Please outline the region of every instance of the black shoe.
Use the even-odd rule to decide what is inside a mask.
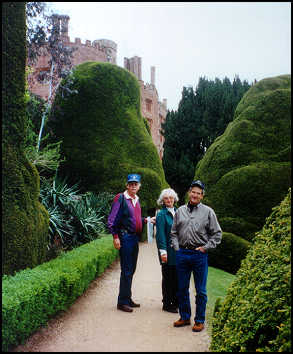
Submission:
[[[162,309],[164,311],[170,312],[173,313],[178,313],[178,312],[177,308],[171,305],[170,306],[164,305]]]
[[[136,303],[131,300],[130,299],[130,303],[129,306],[133,308],[140,307],[140,304]]]
[[[117,304],[117,309],[120,310],[124,311],[125,312],[133,312],[133,310],[130,306],[123,304]]]

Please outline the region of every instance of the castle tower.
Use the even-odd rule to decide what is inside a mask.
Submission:
[[[70,17],[66,15],[63,15],[53,14],[52,19],[53,17],[53,27],[56,31],[56,33],[59,37],[60,34],[61,39],[66,42],[69,42],[68,29],[68,24]]]
[[[140,86],[141,106],[141,113],[147,120],[150,128],[152,139],[157,149],[159,155],[162,160],[164,137],[160,134],[161,125],[165,120],[167,112],[167,99],[160,102],[157,90],[155,86],[155,67],[151,66],[151,83],[144,84],[142,77],[142,61],[141,57],[135,56],[131,58],[124,58],[124,68],[133,73],[137,78]],[[80,38],[75,38],[75,42],[71,42],[68,33],[68,28],[70,17],[66,15],[53,14],[53,26],[56,30],[57,35],[60,36],[62,41],[66,43],[66,46],[76,49],[73,53],[72,62],[73,67],[87,61],[108,62],[116,65],[117,51],[117,45],[114,41],[106,39],[99,39],[92,42],[89,39],[82,43]],[[45,80],[33,79],[41,73],[48,74],[50,71],[49,58],[46,53],[38,58],[37,63],[33,64],[34,72],[29,77],[29,88],[31,92],[45,99],[49,97],[50,87],[49,82]]]
[[[155,67],[153,66],[151,66],[151,83],[154,87],[155,85]]]
[[[63,15],[59,16],[61,27],[61,37],[64,41],[69,42],[68,29],[68,25],[70,17],[66,15]]]
[[[135,56],[131,58],[129,58],[129,59],[125,57],[124,60],[124,68],[128,69],[131,72],[139,79],[137,80],[142,80],[141,77],[141,57]]]
[[[164,98],[163,103],[159,101],[159,98],[157,90],[155,86],[155,68],[153,65],[151,68],[151,83],[144,84],[141,78],[141,57],[135,56],[131,58],[124,58],[124,68],[128,70],[134,74],[138,78],[140,86],[141,100],[141,113],[146,119],[149,125],[152,139],[157,149],[159,155],[162,160],[163,153],[163,149],[164,137],[160,134],[161,125],[165,120],[167,112],[167,100]]]
[[[101,50],[105,52],[107,57],[107,61],[113,64],[116,64],[117,52],[117,45],[114,41],[105,39],[101,39],[93,41],[93,45],[96,46],[98,46],[100,49]]]
[[[53,14],[52,17],[52,21],[53,33],[55,33],[58,37],[60,33],[60,22],[59,15],[57,14]]]

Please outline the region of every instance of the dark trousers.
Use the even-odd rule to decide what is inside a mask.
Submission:
[[[173,306],[178,307],[177,293],[178,289],[177,274],[175,265],[162,264],[161,266],[162,276],[162,292],[163,300],[162,298],[163,306]]]
[[[138,243],[138,235],[131,235],[124,233],[126,234],[121,235],[120,239],[121,247],[119,251],[121,268],[120,283],[118,299],[118,304],[130,305],[132,293],[131,289],[132,285],[133,276],[136,269],[139,248]]]
[[[198,251],[181,249],[176,252],[176,265],[178,280],[178,291],[179,309],[180,317],[184,320],[190,319],[191,315],[191,310],[189,292],[191,273],[193,273],[196,292],[195,300],[196,306],[196,311],[194,320],[201,323],[205,322],[205,316],[207,300],[207,294],[206,287],[208,272],[208,254]]]

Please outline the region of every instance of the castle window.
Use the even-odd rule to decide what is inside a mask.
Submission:
[[[146,99],[146,110],[149,112],[151,112],[152,108],[152,101],[150,99]]]

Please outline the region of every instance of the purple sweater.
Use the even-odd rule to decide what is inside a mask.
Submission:
[[[121,229],[125,230],[131,234],[136,234],[140,235],[142,233],[143,225],[145,222],[144,218],[141,217],[141,209],[139,201],[137,201],[135,207],[134,207],[131,199],[126,199],[123,193],[118,193],[115,197],[113,201],[110,213],[108,217],[108,228],[110,232],[113,236],[113,238],[118,238],[121,233]]]

